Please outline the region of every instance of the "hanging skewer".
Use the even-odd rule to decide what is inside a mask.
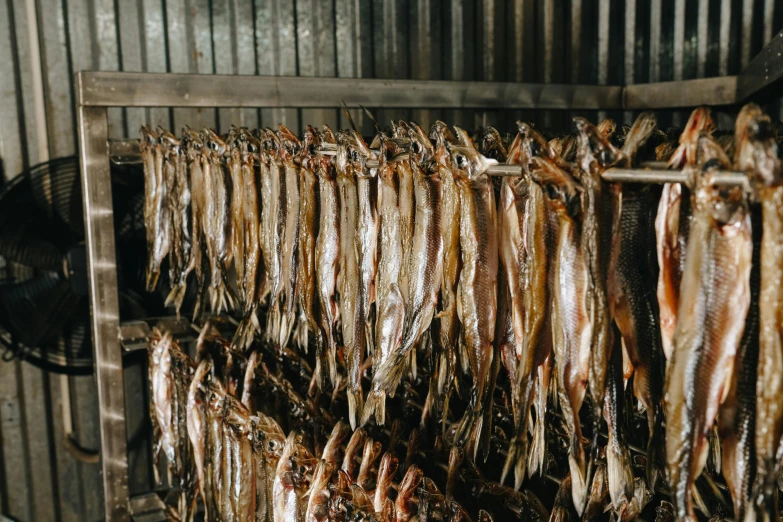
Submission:
[[[604,180],[608,182],[658,184],[671,183],[688,183],[687,174],[678,170],[670,170],[665,168],[666,162],[649,161],[641,163],[641,168],[609,168],[603,174]],[[138,145],[138,140],[124,140],[111,142],[111,154],[114,164],[139,164],[141,160]],[[715,172],[715,184],[723,186],[742,186],[747,190],[751,189],[746,174],[741,171],[731,171],[727,170]],[[511,177],[520,175],[520,166],[500,164],[489,167],[488,175],[498,177]],[[337,146],[333,144],[322,144],[321,154],[328,156],[333,156],[337,154]],[[367,168],[379,168],[379,160],[371,159],[367,161]]]

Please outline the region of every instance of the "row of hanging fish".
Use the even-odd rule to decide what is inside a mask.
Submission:
[[[479,508],[474,520],[455,497],[455,483],[472,484],[473,497],[493,500],[499,514],[524,520],[545,521],[549,514],[534,494],[518,492],[486,480],[473,468],[458,469],[463,459],[455,449],[442,466],[449,474],[443,490],[423,472],[426,457],[419,456],[421,438],[415,429],[408,434],[400,421],[393,424],[389,432],[373,428],[352,430],[344,421],[335,421],[328,412],[319,408],[316,401],[296,394],[291,383],[277,376],[261,362],[261,353],[254,350],[248,358],[230,348],[230,343],[207,323],[198,339],[195,360],[190,358],[170,334],[154,329],[148,346],[151,388],[151,415],[154,427],[156,463],[163,456],[169,484],[179,491],[176,507],[171,508],[170,520],[193,520],[200,512],[206,521],[336,521],[399,522],[435,520],[492,522],[490,512]]]
[[[695,109],[682,132],[657,130],[653,114],[642,113],[632,127],[618,131],[610,119],[595,125],[575,117],[576,132],[548,140],[530,124],[520,123],[517,134],[505,140],[491,127],[473,137],[438,121],[428,134],[415,123],[394,122],[390,133],[379,132],[369,147],[357,132],[307,129],[301,140],[282,125],[279,131],[234,129],[226,136],[186,129],[181,138],[143,128],[149,289],[154,287],[168,256],[170,302],[179,311],[189,284],[197,287],[196,313],[237,309],[243,315],[233,342],[235,349],[247,349],[257,341],[284,351],[293,340],[302,352],[315,351],[314,385],[321,391],[345,387],[350,428],[387,423],[386,402],[420,374],[428,379],[424,413],[443,428],[454,425],[453,446],[465,450],[470,460],[487,459],[492,447],[499,386],[514,420],[500,482],[513,472],[516,489],[536,473],[544,474],[550,452],[547,419],[554,407],[567,438],[568,488],[575,513],[585,515],[598,470],[604,461],[611,509],[624,520],[641,511],[629,441],[634,410],[625,399],[631,393],[646,416],[645,486],[669,491],[676,519],[691,521],[704,502],[694,485],[704,469],[728,487],[737,521],[777,515],[777,482],[783,457],[783,346],[780,322],[782,259],[780,166],[774,126],[756,105],[742,109],[733,135],[715,136],[709,109]],[[684,184],[606,183],[601,176],[607,168],[636,166],[640,159],[656,159],[688,174]],[[720,185],[717,172],[728,168],[748,172],[749,186]],[[500,162],[519,166],[519,176],[490,178],[489,167]]]

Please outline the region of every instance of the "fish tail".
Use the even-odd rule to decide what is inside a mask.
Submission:
[[[630,502],[633,497],[633,475],[631,469],[631,458],[630,453],[626,445],[620,441],[611,441],[607,446],[607,472],[610,497],[615,508],[619,513],[619,509],[623,502]]]
[[[576,510],[580,517],[581,517],[585,507],[587,497],[588,485],[584,450],[581,445],[580,437],[578,433],[574,433],[571,437],[570,449],[568,458],[569,466],[571,473],[571,490],[573,503]]]
[[[160,273],[159,269],[157,269],[148,266],[146,280],[146,288],[147,292],[152,292],[156,287],[159,279]]]
[[[368,423],[371,417],[374,417],[378,425],[383,425],[385,421],[385,407],[386,393],[382,390],[371,390],[367,397],[361,417],[361,425],[364,425]]]
[[[516,430],[515,436],[510,442],[506,458],[501,475],[500,483],[504,483],[506,478],[512,467],[514,468],[514,474],[515,478],[514,489],[518,491],[521,486],[526,471],[528,440],[526,434],[522,431]]]
[[[384,391],[392,398],[402,378],[408,367],[410,361],[409,350],[397,350],[385,361],[380,366],[374,380],[375,387]]]
[[[337,357],[336,346],[332,343],[328,350],[328,355],[327,360],[329,376],[332,386],[336,389],[338,385],[338,376],[336,358]]]
[[[491,406],[482,408],[481,414],[478,416],[475,429],[475,436],[476,444],[474,448],[474,461],[477,461],[479,450],[481,450],[484,462],[487,460],[490,448],[490,440],[492,429],[492,419],[491,414],[492,410]]]
[[[647,479],[650,489],[654,490],[661,471],[665,469],[665,457],[664,453],[665,443],[665,432],[662,421],[662,413],[659,408],[654,415],[654,420],[647,449],[647,465],[646,469]]]
[[[469,404],[464,413],[462,420],[461,420],[454,437],[455,445],[465,446],[468,442],[468,436],[472,431],[476,416],[475,408],[473,404]]]
[[[448,415],[449,411],[450,401],[452,391],[450,387],[446,392],[442,400],[441,410],[440,414],[441,416],[441,420],[442,434],[445,436],[448,426]]]
[[[252,313],[244,316],[240,322],[231,343],[232,348],[243,352],[252,344],[255,332],[255,328],[252,319],[253,314]]]
[[[345,390],[348,398],[349,412],[349,417],[351,429],[355,430],[357,426],[357,422],[359,414],[363,409],[363,400],[361,388],[355,389],[350,386]]]
[[[709,449],[707,461],[707,469],[717,474],[721,474],[721,466],[722,462],[721,455],[721,446],[719,436],[718,437],[717,425],[713,425],[713,426],[709,433],[708,437]]]
[[[544,471],[544,462],[546,449],[545,432],[545,419],[541,416],[536,419],[533,430],[533,436],[528,459],[528,476],[531,477],[538,471],[543,475]]]
[[[172,286],[164,301],[164,307],[172,306],[176,299],[176,296],[179,290],[179,286]],[[179,319],[179,312],[177,309],[177,316]]]
[[[318,388],[322,391],[325,391],[327,387],[327,379],[331,379],[331,371],[329,357],[323,345],[323,340],[321,335],[316,335],[316,364],[314,374]]]

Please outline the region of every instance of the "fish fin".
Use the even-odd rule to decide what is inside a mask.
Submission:
[[[379,367],[374,380],[374,385],[378,388],[384,391],[392,398],[404,374],[408,368],[410,358],[409,354],[410,350],[397,350],[385,361]]]
[[[630,453],[626,445],[621,440],[616,443],[611,442],[607,446],[607,472],[610,496],[616,511],[619,512],[623,501],[629,502],[633,497],[633,475],[631,469],[631,458]]]
[[[532,441],[528,458],[528,476],[531,477],[538,471],[543,475],[544,471],[544,462],[546,449],[545,432],[545,418],[537,418],[533,430]]]
[[[371,390],[368,395],[362,412],[360,424],[363,426],[368,423],[371,417],[374,417],[378,425],[383,425],[385,421],[385,407],[386,393],[381,390]]]
[[[355,390],[350,387],[345,388],[348,400],[349,410],[349,419],[352,430],[356,430],[358,422],[359,416],[363,409],[363,399],[361,389]]]

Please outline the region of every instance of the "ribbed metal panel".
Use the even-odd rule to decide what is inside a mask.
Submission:
[[[737,74],[783,25],[783,3],[770,0],[380,0],[11,0],[0,4],[0,156],[6,179],[33,164],[75,152],[72,75],[76,70],[96,70],[473,80],[620,84]],[[18,361],[0,364],[0,512],[17,520],[94,520],[100,517],[98,465],[77,462],[63,447],[62,392],[61,379]],[[250,126],[285,124],[297,132],[302,124],[348,125],[345,116],[336,110],[158,109],[112,109],[108,115],[112,137],[134,136],[144,121],[178,130],[184,125],[227,128],[231,123]],[[567,128],[572,114],[549,112],[481,113],[472,111],[374,110],[380,121],[411,117],[426,125],[438,117],[469,128],[492,123],[508,130],[519,117],[541,121],[545,126]],[[86,448],[97,444],[96,404],[92,377],[70,379],[76,438]],[[143,452],[131,459],[131,488],[143,489],[148,481]],[[130,405],[144,401],[137,369],[127,388]],[[131,434],[145,421],[142,408],[129,408]],[[369,133],[373,127],[361,111],[352,111],[354,120]],[[661,114],[661,125],[682,123],[682,113]],[[730,115],[719,115],[719,124],[725,128],[734,123]],[[632,113],[609,113],[620,121],[630,122]]]

